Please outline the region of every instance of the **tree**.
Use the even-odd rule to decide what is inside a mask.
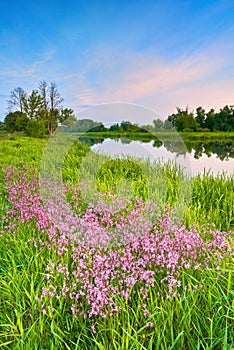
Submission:
[[[29,119],[34,119],[38,120],[40,119],[42,115],[43,105],[43,100],[38,91],[37,90],[33,90],[29,96],[28,98],[24,98],[23,103],[23,107],[24,111]]]
[[[58,126],[58,123],[65,123],[66,119],[70,127],[74,124],[76,120],[72,109],[67,108],[63,109],[62,104],[63,99],[55,83],[53,82],[48,83],[44,81],[39,82],[38,90],[32,90],[28,97],[26,93],[22,88],[18,87],[11,91],[11,96],[8,102],[8,108],[18,107],[18,111],[11,111],[5,118],[4,126],[9,132],[20,131],[27,131],[28,134],[36,135],[36,129],[41,127],[44,134],[52,134]],[[40,137],[42,132],[37,132]]]
[[[124,132],[130,131],[132,125],[131,122],[127,121],[122,121],[120,125],[122,128]]]
[[[18,117],[16,121],[16,130],[19,131],[26,131],[27,129],[28,124],[29,120],[29,119],[25,113],[24,113]]]
[[[100,121],[97,125],[90,130],[88,131],[95,132],[103,132],[107,131],[107,129]]]
[[[26,132],[28,136],[37,137],[43,137],[47,132],[47,125],[45,120],[40,120],[32,119],[28,121],[27,128]]]
[[[71,128],[74,127],[77,120],[77,119],[74,114],[74,111],[72,109],[66,108],[60,110],[59,119],[60,123],[67,126]]]
[[[140,126],[139,125],[139,129],[143,130],[141,131],[147,133],[152,133],[154,132],[154,128],[152,124],[144,124]]]
[[[18,87],[16,88],[10,92],[10,99],[6,102],[8,102],[8,108],[11,112],[13,108],[15,108],[19,110],[21,114],[23,113],[23,109],[24,101],[26,98],[26,92],[20,87]]]
[[[197,123],[198,123],[201,128],[204,128],[205,126],[205,119],[206,117],[205,110],[200,106],[196,108],[196,115],[195,119]]]
[[[153,123],[155,131],[158,131],[163,129],[164,122],[160,119],[155,119],[157,120],[153,120]]]
[[[109,131],[114,132],[118,132],[120,128],[119,124],[117,123],[118,124],[114,124],[110,126]]]
[[[17,128],[17,119],[23,116],[22,112],[20,111],[16,111],[14,112],[10,112],[5,116],[4,121],[5,127],[8,132],[13,132],[18,131]]]
[[[215,130],[214,129],[214,119],[215,113],[214,109],[211,109],[207,114],[206,112],[205,127],[205,128],[209,129],[211,131]]]
[[[42,114],[42,115],[46,122],[49,134],[53,134],[58,125],[59,119],[60,119],[60,115],[59,111],[60,111],[62,107],[61,104],[63,101],[63,99],[55,83],[56,82],[52,82],[51,81],[49,85],[46,81],[41,81],[39,84],[39,90],[42,100],[43,107]]]
[[[173,114],[168,116],[167,119],[172,125],[174,127],[175,127],[175,123],[177,118],[178,118],[180,111],[181,111],[179,107],[176,107],[177,111],[177,113],[173,113]]]
[[[165,119],[164,126],[164,130],[169,131],[171,131],[173,128],[173,126],[171,122],[167,119],[166,121]]]
[[[220,112],[215,114],[214,119],[214,125],[216,130],[223,131],[233,131],[234,129],[234,110],[233,106],[227,106],[227,105],[221,109],[220,108]]]
[[[177,113],[175,114],[170,115],[167,119],[178,131],[182,131],[185,129],[191,129],[191,131],[193,131],[197,130],[197,124],[194,117],[193,113],[188,111],[188,107],[184,110],[178,107],[177,108]]]
[[[77,120],[73,129],[73,131],[82,133],[89,132],[99,131],[103,131],[105,127],[104,126],[102,123],[94,121],[90,119],[80,119],[78,120]]]
[[[0,121],[0,131],[1,131],[5,129],[5,125],[4,122]]]
[[[177,119],[175,125],[176,129],[179,131],[184,131],[186,129],[193,131],[195,131],[197,129],[197,125],[193,115],[191,114],[185,115],[187,114],[181,114]]]

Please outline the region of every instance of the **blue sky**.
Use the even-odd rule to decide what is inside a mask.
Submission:
[[[55,81],[64,97],[64,107],[72,107],[77,115],[83,107],[105,103],[118,102],[136,103],[152,109],[164,116],[174,112],[177,106],[184,107],[188,106],[192,110],[201,105],[208,109],[212,107],[218,109],[227,104],[234,104],[234,0],[206,1],[169,0],[163,1],[152,0],[84,1],[23,1],[19,0],[14,2],[1,1],[0,6],[1,21],[0,42],[0,119],[2,120],[7,111],[6,101],[9,97],[10,91],[19,86],[29,92],[37,87],[40,80]]]

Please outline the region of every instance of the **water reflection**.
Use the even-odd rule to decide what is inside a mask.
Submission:
[[[153,148],[159,148],[164,147],[169,152],[174,153],[178,156],[181,155],[185,155],[187,152],[192,155],[193,158],[197,159],[202,158],[205,154],[208,158],[215,154],[220,161],[226,161],[234,157],[234,142],[230,141],[211,141],[213,142],[184,141],[184,143],[178,142],[173,142],[172,140],[168,140],[162,141],[158,139],[155,139],[149,142],[149,139],[136,140],[140,143],[151,144]],[[134,140],[127,138],[116,138],[92,137],[88,137],[84,136],[79,138],[81,142],[90,146],[98,145],[102,144],[106,140],[110,140],[116,143],[120,143],[123,145],[131,144]],[[188,148],[185,150],[184,144]]]
[[[224,142],[226,141],[221,142],[215,141],[216,142],[202,143],[202,142],[198,144],[193,146],[194,152],[195,150],[194,157],[194,158],[198,159],[204,155],[202,154],[206,154],[210,158],[212,154],[216,154],[219,159],[222,160],[229,160],[229,158],[234,158],[234,143],[230,142]]]

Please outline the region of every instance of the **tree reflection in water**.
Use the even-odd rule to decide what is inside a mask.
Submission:
[[[201,141],[193,141],[175,142],[172,140],[167,140],[163,141],[156,138],[154,138],[152,143],[147,137],[139,140],[139,136],[135,135],[131,139],[126,137],[122,138],[108,138],[115,142],[121,142],[121,144],[130,144],[133,140],[138,141],[142,143],[151,143],[154,148],[159,148],[165,146],[166,150],[177,155],[183,155],[187,152],[194,155],[192,156],[196,159],[198,159],[205,155],[209,157],[215,155],[221,160],[229,160],[229,158],[234,158],[234,142],[230,140],[226,141],[215,141],[209,142]],[[87,145],[92,146],[103,143],[106,138],[102,137],[95,137],[83,136],[78,138],[81,142]]]

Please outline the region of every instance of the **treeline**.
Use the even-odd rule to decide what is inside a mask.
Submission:
[[[40,81],[37,89],[34,90],[28,95],[25,90],[20,87],[15,88],[14,90],[10,92],[10,97],[8,101],[8,106],[9,112],[5,117],[3,122],[0,122],[0,130],[5,130],[10,133],[17,132],[23,132],[30,136],[40,137],[49,134],[53,134],[59,124],[64,122],[67,120],[75,120],[75,118],[73,110],[62,106],[63,99],[55,83],[54,82]]]
[[[173,128],[180,132],[202,132],[225,131],[229,132],[234,131],[234,106],[225,106],[217,113],[213,108],[207,112],[202,107],[198,107],[195,112],[189,112],[188,108],[182,109],[177,107],[177,112],[171,115],[169,115],[165,121],[158,119],[153,120],[153,124],[141,125],[127,121],[123,121],[119,123],[114,124],[107,128],[101,123],[94,125],[92,120],[85,119],[77,122],[73,129],[75,131],[93,131],[102,132],[104,131],[121,133],[122,132],[134,133],[139,132],[152,132],[169,131],[173,129]]]
[[[188,111],[188,107],[184,110],[177,107],[177,112],[169,116],[164,124],[165,128],[165,123],[169,122],[179,131],[234,131],[234,106],[230,106],[226,105],[226,106],[222,108],[216,113],[214,109],[210,109],[207,113],[200,105],[196,110],[195,113]]]
[[[36,89],[28,95],[23,88],[19,87],[10,92],[10,97],[8,101],[9,112],[5,117],[3,122],[0,122],[0,130],[4,130],[11,133],[16,132],[23,132],[30,136],[40,137],[54,132],[58,126],[70,132],[115,132],[119,133],[124,132],[132,133],[143,132],[152,132],[169,131],[175,128],[177,131],[182,132],[230,131],[234,131],[234,106],[226,106],[222,108],[217,112],[212,108],[207,112],[200,105],[194,112],[190,112],[187,107],[184,109],[177,107],[176,112],[168,116],[165,120],[157,119],[153,120],[153,124],[140,125],[126,121],[112,125],[108,128],[101,123],[88,119],[77,120],[72,109],[62,107],[63,99],[55,83],[51,82],[41,81]]]

